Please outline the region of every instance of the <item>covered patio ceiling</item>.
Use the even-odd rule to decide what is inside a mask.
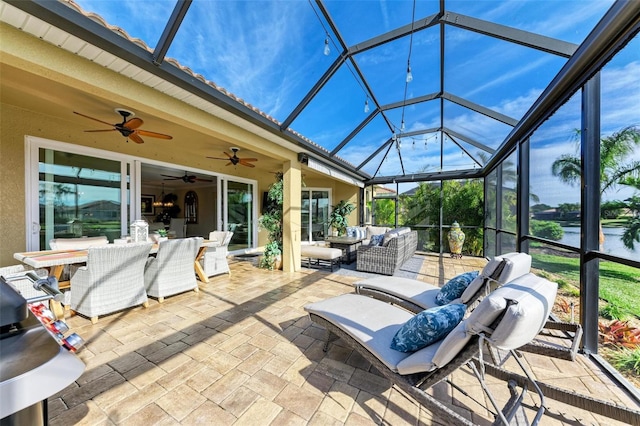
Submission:
[[[31,1],[3,0],[35,18],[22,23],[22,29],[123,74],[122,60],[143,70],[129,76],[172,96],[195,95],[198,108],[219,107],[287,140],[298,150],[332,163],[365,181],[389,182],[410,175],[477,177],[511,132],[607,11],[614,1],[493,1],[475,2],[460,0],[420,1],[208,1],[192,0]],[[36,19],[75,37],[56,41],[60,34],[35,25]],[[5,7],[2,20],[16,26]]]

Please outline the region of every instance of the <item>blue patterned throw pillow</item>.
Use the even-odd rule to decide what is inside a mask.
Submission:
[[[347,237],[355,237],[356,235],[356,228],[354,227],[347,227],[346,230]]]
[[[442,339],[461,322],[464,316],[466,309],[465,304],[451,304],[443,306],[435,307],[419,313],[406,322],[397,332],[394,337],[390,346],[392,349],[403,352],[413,352],[430,345]]]
[[[382,246],[383,241],[384,237],[384,234],[380,234],[378,235],[372,235],[370,241],[369,245],[372,246]]]
[[[464,273],[455,277],[450,280],[442,287],[437,295],[435,300],[438,305],[445,305],[462,296],[463,293],[469,285],[478,275],[480,271],[474,271],[470,272]]]

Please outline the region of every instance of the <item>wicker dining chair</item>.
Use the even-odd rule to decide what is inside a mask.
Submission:
[[[202,263],[205,274],[208,277],[225,273],[231,274],[227,258],[228,254],[228,246],[234,233],[230,231],[212,231],[209,235],[209,240],[216,240],[220,242],[220,246],[208,247],[201,261]]]
[[[144,278],[144,284],[148,296],[156,298],[162,303],[165,297],[192,290],[199,292],[195,274],[194,263],[199,249],[203,241],[203,237],[192,237],[180,239],[170,239],[159,243],[157,255],[148,259],[145,267]]]
[[[98,316],[118,311],[138,305],[148,306],[148,301],[144,286],[144,267],[152,246],[152,243],[132,243],[123,245],[108,245],[89,248],[86,266],[79,267],[71,278],[71,294],[70,301],[72,310],[90,318],[93,324],[97,322]]]

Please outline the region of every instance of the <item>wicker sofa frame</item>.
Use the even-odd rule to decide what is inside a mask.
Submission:
[[[418,231],[412,231],[399,235],[395,238],[391,239],[386,246],[373,246],[367,245],[358,247],[357,252],[357,265],[356,269],[359,271],[388,275],[392,275],[408,260],[413,256],[417,248]]]

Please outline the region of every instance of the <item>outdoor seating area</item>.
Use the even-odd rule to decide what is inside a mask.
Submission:
[[[86,340],[86,347],[78,354],[88,367],[78,381],[49,399],[50,424],[161,422],[192,424],[214,418],[220,424],[451,424],[488,424],[493,422],[495,411],[468,363],[452,361],[457,367],[437,378],[432,377],[425,383],[432,389],[418,394],[401,382],[415,380],[411,375],[400,381],[398,373],[372,362],[368,354],[344,339],[333,340],[325,353],[326,335],[325,328],[311,321],[304,306],[322,306],[335,298],[357,298],[375,310],[368,317],[384,321],[384,315],[375,315],[376,310],[390,311],[404,321],[412,317],[407,311],[367,296],[352,294],[357,278],[340,276],[325,270],[305,270],[292,274],[257,269],[255,259],[231,261],[232,273],[215,276],[209,284],[199,283],[201,292],[179,294],[160,303],[151,298],[147,309],[136,308],[105,316],[95,326],[84,316],[67,316],[66,323]],[[595,398],[595,410],[547,398],[541,424],[633,424],[634,403],[585,357],[580,355],[573,361],[528,353],[521,359],[534,378],[548,386],[562,387]],[[421,276],[426,284],[434,284],[465,272],[481,270],[487,262],[481,258],[450,259],[446,257],[425,256]],[[501,409],[511,396],[506,380],[487,375],[484,380]],[[525,414],[532,420],[539,407],[535,394],[524,396]],[[613,412],[616,406],[631,409],[621,421],[596,413],[606,408]],[[459,357],[477,360],[478,345],[469,344]],[[501,368],[515,375],[520,370],[512,356]],[[362,318],[370,310],[349,308],[343,314]],[[539,328],[549,312],[535,310],[538,323],[526,338]],[[522,284],[541,283],[551,285],[547,281],[530,275]],[[455,413],[435,408],[441,404]]]
[[[232,234],[212,232],[209,241],[199,237],[168,239],[154,243],[148,240],[143,243],[135,243],[122,240],[110,245],[105,237],[60,239],[51,241],[51,245],[57,249],[32,252],[15,253],[13,258],[23,263],[24,267],[43,270],[56,279],[60,290],[66,290],[63,298],[65,307],[89,317],[93,323],[98,322],[98,316],[141,304],[147,305],[147,295],[157,298],[162,303],[165,297],[191,290],[198,292],[198,280],[207,284],[209,280],[203,266],[208,267],[209,275],[213,275],[211,263],[221,272],[229,272],[226,249]],[[59,319],[64,315],[61,304],[54,300],[52,307],[53,314]],[[205,252],[213,249],[214,259],[207,262]],[[72,289],[75,280],[76,284],[75,293]],[[217,247],[222,249],[216,254]]]
[[[3,293],[0,326],[0,424],[103,425],[128,424],[315,425],[640,425],[640,149],[640,0],[522,1],[310,0],[128,2],[124,0],[0,0],[0,125],[1,152],[0,289]]]

